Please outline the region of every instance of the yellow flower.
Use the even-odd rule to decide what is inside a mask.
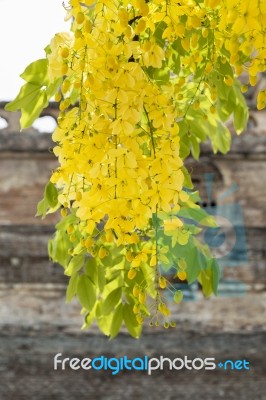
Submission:
[[[158,45],[155,43],[153,43],[148,51],[144,51],[143,56],[142,54],[143,63],[146,67],[153,66],[151,67],[157,68],[161,68],[162,66],[162,62],[164,58],[164,52],[162,48]]]
[[[253,0],[252,2],[250,1],[244,1],[239,3],[239,15],[236,19],[232,28],[234,32],[238,34],[252,30],[256,29],[260,29],[260,25],[258,20],[259,10],[258,4],[258,0]]]
[[[66,51],[68,51],[68,56],[69,54],[72,43],[72,37],[69,33],[65,32],[66,33],[57,33],[51,41],[50,44],[50,52],[47,56],[48,62],[48,72],[49,78],[52,82],[56,79],[62,76],[62,71],[61,73],[63,63],[63,59],[68,58],[62,56],[62,49],[64,49],[63,55],[66,55]]]
[[[183,226],[183,222],[178,218],[176,217],[168,220],[164,220],[164,232],[172,232],[179,228]]]

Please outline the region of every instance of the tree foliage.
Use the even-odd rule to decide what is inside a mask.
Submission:
[[[232,117],[237,134],[244,130],[248,117],[248,111],[242,93],[248,89],[237,80],[242,71],[248,75],[248,85],[255,85],[258,73],[265,70],[266,47],[265,42],[266,0],[260,0],[122,0],[71,0],[66,8],[68,18],[72,19],[71,32],[57,33],[45,49],[46,57],[29,65],[21,76],[26,81],[18,95],[6,108],[11,111],[21,109],[21,128],[29,127],[54,95],[59,104],[58,125],[52,136],[55,143],[54,152],[60,164],[45,187],[44,198],[38,205],[37,214],[42,216],[61,208],[61,219],[49,244],[49,257],[62,265],[69,280],[67,291],[67,302],[76,296],[81,304],[85,319],[84,329],[95,320],[104,334],[115,337],[123,324],[132,336],[139,338],[145,317],[156,325],[174,326],[163,293],[168,288],[177,304],[182,300],[182,291],[176,291],[167,278],[169,272],[182,281],[199,281],[206,296],[217,293],[219,269],[207,246],[196,238],[202,226],[215,226],[215,221],[198,205],[199,197],[193,186],[184,160],[189,156],[199,159],[201,142],[211,140],[213,151],[225,153],[229,150],[231,138],[226,122]],[[258,109],[265,108],[266,92],[262,90],[258,96]]]

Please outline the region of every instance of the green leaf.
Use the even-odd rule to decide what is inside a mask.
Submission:
[[[177,51],[173,49],[172,52],[171,56],[169,58],[169,64],[168,62],[169,67],[174,73],[179,74],[180,72],[181,63],[180,62],[180,57]]]
[[[190,142],[187,137],[187,140],[184,139],[185,137],[180,141],[180,153],[179,153],[181,158],[184,159],[186,159],[190,154]]]
[[[219,65],[219,70],[224,76],[227,75],[231,76],[233,79],[234,75],[234,72],[232,68],[232,67],[228,61],[224,62],[223,63],[219,57],[219,63],[215,65]]]
[[[47,71],[48,67],[48,60],[46,59],[40,59],[35,61],[28,65],[24,71],[20,76],[22,78],[26,81],[41,86],[47,85],[49,82]]]
[[[210,126],[208,133],[208,135],[211,139],[214,153],[218,153],[216,152],[219,151],[224,154],[228,152],[230,148],[231,142],[231,136],[230,132],[226,126],[225,126],[221,120],[212,118],[213,119],[209,118]]]
[[[186,54],[186,53],[182,45],[181,44],[181,39],[179,38],[175,40],[172,45],[172,49],[175,50],[178,55],[185,56]]]
[[[123,320],[123,307],[122,303],[120,303],[115,310],[114,313],[111,325],[110,332],[110,338],[112,339],[117,336],[121,327]]]
[[[95,259],[96,258],[89,258],[86,263],[84,268],[85,272],[85,275],[89,277],[92,282],[96,285],[97,285],[97,263]]]
[[[214,152],[217,152],[217,150],[221,151],[224,155],[225,154],[230,150],[231,140],[231,136],[230,132],[226,126],[221,122],[223,121],[218,121],[217,132],[215,139],[213,143]]]
[[[109,336],[110,334],[111,327],[113,319],[113,313],[111,313],[111,314],[103,316],[101,314],[101,316],[97,318],[97,322],[100,329],[106,336]]]
[[[95,313],[96,315],[96,309],[98,305],[98,303],[96,302],[93,308],[90,312],[86,314],[84,323],[81,329],[83,330],[88,328],[94,320],[96,316]]]
[[[96,301],[96,289],[95,287],[89,278],[85,275],[81,275],[78,280],[77,289],[77,294],[80,304],[85,308],[90,311],[91,311]]]
[[[217,73],[215,70],[209,74],[209,81],[217,87],[218,91],[218,96],[223,99],[227,100],[230,92],[231,91],[231,87],[225,84],[224,79],[223,79],[225,75],[230,75],[233,79],[233,73],[232,68],[229,63],[225,63],[225,64],[220,63],[220,68]]]
[[[66,302],[69,303],[73,298],[76,295],[77,291],[78,279],[79,277],[77,273],[72,275],[69,281],[66,293]]]
[[[178,211],[177,216],[180,217],[187,218],[199,223],[204,226],[214,227],[218,227],[214,217],[201,208],[185,208],[185,207],[180,209],[180,211]]]
[[[102,293],[104,289],[106,283],[105,274],[105,268],[100,265],[98,265],[97,270],[98,275],[97,278],[97,283],[100,293]]]
[[[237,134],[239,134],[246,128],[249,116],[249,114],[245,99],[240,90],[238,87],[234,87],[234,92],[236,96],[237,102],[236,100],[236,105],[234,109],[234,126],[236,130]]]
[[[202,290],[205,296],[208,297],[213,293],[213,283],[212,279],[213,271],[211,266],[209,264],[208,266],[204,271],[203,269],[199,275],[198,279],[202,286]]]
[[[122,293],[122,288],[117,288],[107,296],[102,305],[102,311],[103,315],[106,315],[112,312],[120,301],[121,301]]]
[[[154,33],[154,37],[158,45],[159,45],[163,48],[165,43],[165,39],[162,38],[163,33],[165,29],[167,26],[166,22],[162,21],[161,21],[156,24],[156,25]]]
[[[137,323],[135,314],[133,312],[132,305],[130,304],[124,304],[123,307],[123,317],[126,327],[128,330],[131,336],[135,338],[139,338],[140,337],[142,326]]]
[[[53,240],[51,237],[48,241],[48,254],[50,258],[53,258],[54,250]]]
[[[56,262],[57,262],[65,268],[68,264],[71,257],[68,253],[69,247],[70,249],[71,243],[68,237],[64,232],[59,231],[58,230],[52,239],[52,246],[50,245],[48,249],[52,250],[52,253],[49,253],[49,255],[55,263]]]
[[[75,225],[77,221],[76,215],[70,214],[66,216],[61,218],[61,219],[56,225],[57,230],[59,231],[63,231],[65,232],[67,228],[67,226],[72,225],[70,224]]]
[[[80,270],[84,264],[84,260],[85,258],[84,254],[81,255],[73,256],[70,261],[64,273],[65,275],[70,276],[74,274]]]
[[[103,298],[105,298],[107,297],[109,293],[113,292],[115,289],[123,287],[124,281],[120,273],[118,276],[106,284],[104,288],[103,294]]]
[[[206,139],[208,129],[207,120],[206,122],[203,118],[203,113],[201,109],[197,111],[192,108],[188,109],[187,118],[189,127],[189,131],[191,131],[197,138],[199,142],[207,140]],[[191,136],[190,139],[191,141]]]
[[[188,171],[186,167],[182,166],[181,169],[182,173],[183,171],[184,179],[184,187],[188,189],[193,189],[194,186],[191,179],[191,176]]]
[[[220,278],[220,269],[218,264],[216,260],[214,259],[211,260],[212,276],[212,286],[213,292],[217,297],[218,291],[218,286]]]
[[[205,259],[204,258],[195,246],[193,249],[190,245],[190,249],[186,259],[187,264],[187,268],[186,270],[187,274],[187,278],[188,284],[190,284],[197,280],[197,279],[202,267],[204,267],[204,263]]]
[[[19,93],[14,100],[9,103],[5,106],[5,110],[10,111],[16,111],[25,107],[31,103],[34,102],[40,91],[40,85],[36,84],[29,83],[25,83],[21,88]]]
[[[29,128],[32,124],[38,117],[43,109],[48,106],[48,101],[46,93],[40,88],[38,92],[36,92],[36,94],[33,100],[22,108],[21,111],[22,114],[20,120],[20,124],[22,129]]]
[[[26,82],[21,88],[19,93],[16,98],[5,106],[6,111],[14,111],[21,110],[21,115],[20,124],[22,129],[30,127],[34,121],[40,114],[43,109],[48,106],[48,101],[54,94],[58,88],[62,80],[61,78],[57,79],[56,81],[49,85],[49,81],[47,73],[47,59],[40,59],[30,64],[21,75],[21,76]]]
[[[47,213],[47,211],[49,208],[49,204],[47,200],[47,199],[44,198],[38,202],[37,207],[37,211],[35,215],[36,216],[41,216],[43,220],[44,219]]]
[[[57,91],[62,82],[63,79],[61,78],[56,79],[54,82],[53,82],[47,86],[46,90],[47,98],[50,99]]]
[[[32,125],[35,119],[39,116],[42,109],[48,105],[47,97],[45,91],[43,91],[41,87],[35,84],[30,83],[26,83],[26,84],[22,86],[18,95],[14,100],[6,105],[5,108],[8,111],[15,111],[21,109],[21,115],[20,124],[22,129],[26,128]]]
[[[169,83],[170,73],[170,72],[168,68],[165,64],[165,61],[163,65],[161,68],[157,68],[149,67],[146,69],[148,76],[155,80],[158,85],[162,85],[167,83],[168,81]]]
[[[84,268],[85,272],[85,275],[87,275],[99,290],[101,293],[104,289],[106,281],[105,276],[105,269],[100,263],[98,258],[89,258],[86,263]]]
[[[45,187],[44,196],[46,197],[44,197],[47,201],[50,207],[52,207],[52,208],[56,206],[58,202],[58,192],[55,186],[52,182],[49,181]]]
[[[199,159],[200,151],[200,146],[198,141],[192,134],[190,138],[190,139],[192,155],[194,159],[195,158],[197,160]]]

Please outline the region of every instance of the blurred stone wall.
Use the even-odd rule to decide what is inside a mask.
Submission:
[[[0,282],[7,283],[35,282],[40,283],[66,283],[61,268],[52,264],[47,258],[47,242],[59,215],[52,215],[43,219],[35,217],[37,203],[42,197],[44,187],[57,163],[52,151],[53,144],[50,132],[40,132],[34,127],[19,133],[19,113],[7,113],[4,109],[4,104],[0,104],[0,122],[5,120],[7,127],[0,129]],[[203,206],[219,217],[219,211],[223,213],[222,220],[218,220],[227,232],[223,245],[222,255],[230,252],[232,245],[238,238],[230,236],[230,231],[237,227],[243,230],[244,244],[247,248],[247,257],[238,263],[232,268],[224,262],[224,277],[231,277],[243,282],[252,290],[263,289],[266,283],[265,268],[266,210],[265,192],[266,182],[266,111],[251,110],[247,131],[239,136],[233,133],[231,150],[227,155],[213,154],[210,144],[202,145],[201,161],[187,160],[187,168],[191,173],[196,187],[200,192]],[[39,119],[48,118],[55,122],[57,112],[55,104],[51,104]],[[243,214],[240,223],[235,214],[236,208]],[[237,257],[237,251],[242,250],[237,248],[232,257]]]
[[[196,187],[200,189],[202,205],[219,217],[223,228],[224,240],[217,250],[222,256],[222,277],[219,296],[210,300],[204,299],[197,287],[188,301],[173,309],[173,317],[177,323],[177,329],[170,331],[145,327],[142,340],[136,341],[123,332],[115,341],[110,342],[93,327],[89,332],[80,332],[82,321],[77,302],[66,305],[64,300],[66,280],[61,267],[50,262],[47,255],[47,242],[53,231],[58,215],[50,216],[43,220],[35,217],[37,203],[42,197],[44,187],[57,163],[51,151],[53,145],[50,132],[41,132],[34,128],[19,132],[19,113],[6,113],[3,102],[0,106],[0,357],[0,400],[55,399],[91,398],[96,399],[119,399],[141,397],[159,399],[193,398],[211,400],[215,398],[240,399],[264,399],[266,307],[265,303],[266,225],[266,111],[256,111],[250,95],[250,118],[246,132],[238,136],[232,132],[232,149],[228,155],[213,154],[209,144],[203,145],[201,161],[188,160],[187,167],[191,171]],[[86,372],[53,372],[53,355],[61,351],[67,356],[93,357],[101,354],[112,355],[162,355],[171,357],[185,355],[224,358],[248,358],[253,366],[248,375],[217,371],[210,373],[191,373],[183,371],[176,374],[165,371],[150,377],[136,373],[124,373],[115,378],[107,374],[100,373],[92,377]],[[52,103],[40,117],[55,121],[57,113],[56,106]]]

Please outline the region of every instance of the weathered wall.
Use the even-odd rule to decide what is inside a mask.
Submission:
[[[32,128],[18,134],[19,120],[19,114],[10,114],[3,110],[0,104],[0,116],[7,121],[8,126],[0,131],[0,274],[0,280],[11,282],[65,282],[59,266],[52,267],[47,258],[47,241],[53,230],[53,224],[57,221],[58,215],[52,215],[42,220],[35,217],[37,203],[42,197],[44,187],[57,163],[51,151],[53,145],[50,133],[41,133]],[[219,207],[229,205],[227,219],[233,218],[232,211],[232,204],[238,204],[243,210],[243,223],[246,237],[248,254],[248,262],[239,263],[234,269],[224,270],[248,284],[265,284],[265,269],[266,215],[265,188],[266,184],[266,111],[252,111],[248,130],[241,136],[233,135],[231,152],[226,156],[217,154],[213,155],[209,145],[204,145],[202,151],[202,157],[199,162],[188,160],[188,168],[192,171],[192,175],[205,203],[214,201],[219,215]],[[214,174],[213,186],[209,200],[206,191],[206,174]],[[44,114],[56,117],[56,109],[52,105]],[[237,185],[237,189],[227,196],[223,195],[233,184]],[[48,263],[49,267],[44,269],[44,263]],[[239,221],[232,221],[233,225],[237,225]],[[36,266],[33,270],[32,263]]]
[[[56,167],[56,160],[49,150],[52,146],[50,133],[42,133],[31,129],[19,134],[19,115],[6,113],[0,103],[0,116],[7,121],[7,127],[0,130],[0,370],[1,377],[0,400],[36,400],[85,398],[100,399],[132,399],[137,396],[149,399],[189,399],[193,398],[211,400],[215,398],[246,399],[252,397],[257,400],[265,398],[264,374],[265,358],[265,285],[266,201],[266,112],[253,111],[247,131],[241,136],[233,135],[232,150],[228,155],[212,155],[210,145],[203,145],[201,162],[188,161],[197,185],[201,190],[203,202],[217,212],[223,207],[231,212],[226,217],[234,219],[234,204],[242,207],[248,254],[248,262],[238,261],[235,266],[224,265],[220,297],[210,300],[203,299],[201,293],[197,292],[193,301],[183,303],[173,311],[178,328],[171,331],[144,329],[144,335],[139,342],[122,333],[114,342],[109,342],[94,328],[84,334],[79,329],[82,322],[77,302],[66,306],[64,299],[66,279],[60,266],[51,264],[47,256],[47,242],[57,218],[56,214],[43,220],[35,218],[36,207],[52,169]],[[184,372],[172,373],[164,372],[149,378],[139,373],[126,373],[114,378],[107,374],[90,375],[86,372],[54,372],[52,368],[53,355],[61,351],[67,356],[93,357],[101,354],[139,356],[157,354],[171,357],[188,355],[221,358],[249,358],[253,368],[247,375],[215,371],[209,374]],[[206,174],[214,173],[213,189],[209,198],[206,191]],[[44,115],[56,116],[56,108],[52,105]],[[221,197],[235,183],[239,189]],[[227,227],[229,241],[224,245],[230,247],[230,228]]]

